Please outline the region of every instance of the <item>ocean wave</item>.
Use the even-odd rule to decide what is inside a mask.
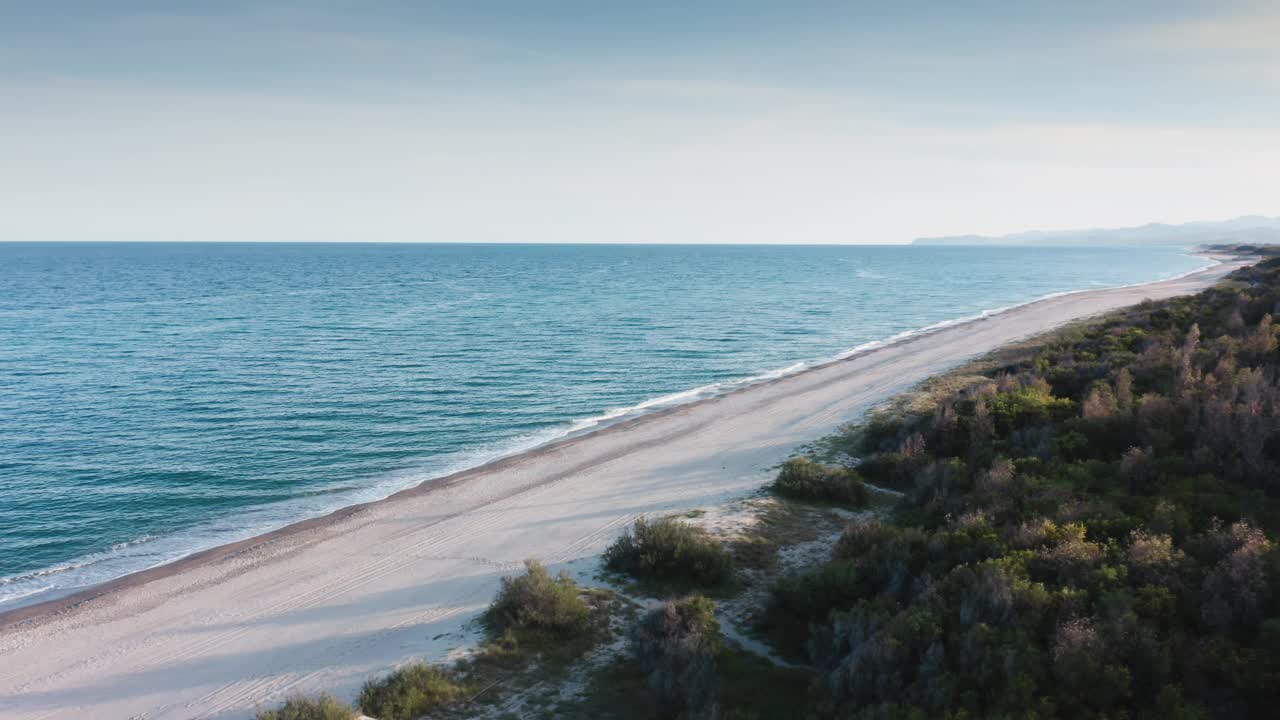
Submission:
[[[801,361],[739,378],[719,381],[655,397],[514,437],[490,446],[448,454],[418,469],[388,473],[371,479],[356,488],[348,480],[274,504],[246,508],[232,515],[193,526],[185,531],[161,536],[144,535],[70,562],[0,578],[0,611],[50,599],[130,573],[169,563],[205,549],[251,537],[300,520],[321,516],[345,506],[377,500],[427,481],[480,466],[507,457],[648,415],[796,374],[820,365],[843,360],[959,325],[980,321],[1047,299],[1098,291],[1088,288],[1046,294],[1025,302],[989,309],[967,316],[945,320],[860,344],[829,356]],[[1186,277],[1220,264],[1211,258],[1207,264],[1189,271],[1146,282],[1107,287],[1130,288]]]

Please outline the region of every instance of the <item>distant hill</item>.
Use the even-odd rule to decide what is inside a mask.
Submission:
[[[1190,245],[1236,243],[1280,243],[1280,217],[1252,215],[1222,221],[1203,221],[1174,225],[1155,223],[1127,228],[1066,230],[1062,231],[1032,231],[1000,236],[967,235],[921,238],[912,241],[917,245],[1144,245]]]

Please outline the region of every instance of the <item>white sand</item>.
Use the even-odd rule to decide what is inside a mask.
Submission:
[[[242,717],[295,691],[329,690],[351,700],[363,680],[413,658],[438,659],[475,636],[462,628],[491,599],[500,576],[528,557],[585,569],[620,530],[638,515],[714,505],[759,487],[786,455],[904,388],[1006,343],[1081,317],[1139,302],[1197,291],[1241,264],[1232,261],[1184,278],[1140,287],[1094,291],[1048,299],[975,322],[949,328],[752,388],[610,428],[449,478],[429,491],[422,489],[180,562],[172,567],[127,578],[81,598],[0,616],[0,718]]]

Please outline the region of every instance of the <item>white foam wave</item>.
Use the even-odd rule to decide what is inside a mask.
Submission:
[[[600,428],[614,422],[632,419],[648,412],[686,404],[734,390],[792,375],[814,367],[845,359],[920,336],[931,334],[943,329],[986,319],[1019,308],[1049,299],[1097,291],[1095,287],[1051,293],[1023,302],[981,311],[975,314],[941,321],[921,327],[900,332],[884,339],[867,342],[828,357],[803,361],[755,375],[710,384],[646,400],[634,405],[609,410],[599,415],[576,420],[553,440]],[[1209,263],[1185,272],[1166,276],[1154,280],[1116,286],[1107,286],[1106,289],[1133,288],[1187,277],[1221,264],[1217,259],[1209,258]]]
[[[127,574],[162,565],[212,547],[252,537],[302,519],[321,516],[342,507],[375,500],[432,479],[445,476],[658,411],[690,403],[795,374],[810,368],[855,356],[955,326],[980,321],[1043,300],[1097,291],[1093,288],[1052,293],[1021,303],[990,309],[972,315],[942,321],[861,344],[828,357],[799,362],[754,375],[709,384],[661,396],[507,440],[492,446],[447,456],[426,469],[388,474],[360,487],[309,495],[274,505],[246,509],[230,518],[223,518],[177,534],[158,537],[150,535],[119,543],[104,551],[65,564],[0,579],[0,610],[53,598]],[[1209,263],[1192,270],[1150,281],[1110,287],[1131,288],[1187,277],[1222,263],[1211,258]]]

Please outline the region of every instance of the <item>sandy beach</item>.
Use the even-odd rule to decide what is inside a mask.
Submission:
[[[466,625],[490,601],[500,578],[531,556],[589,577],[600,552],[634,517],[726,503],[767,483],[774,466],[801,445],[822,436],[907,387],[992,349],[1070,321],[1136,303],[1199,291],[1245,263],[1234,259],[1176,280],[1056,296],[972,322],[945,328],[729,394],[639,418],[428,483],[378,502],[353,507],[56,600],[0,615],[0,718],[243,717],[294,692],[328,690],[350,700],[364,680],[411,659],[439,660],[475,638]]]

